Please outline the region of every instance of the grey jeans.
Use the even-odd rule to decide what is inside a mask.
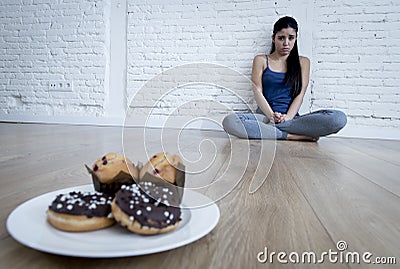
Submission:
[[[252,139],[286,139],[288,134],[293,134],[304,135],[310,137],[318,137],[325,136],[336,133],[342,129],[347,124],[347,118],[345,114],[338,110],[320,110],[299,116],[297,116],[291,120],[277,124],[270,123],[268,118],[264,114],[242,113],[230,114],[225,117],[222,123],[223,127],[226,132],[239,138]]]

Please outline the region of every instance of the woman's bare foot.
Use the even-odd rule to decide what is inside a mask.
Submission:
[[[319,139],[319,137],[310,137],[302,135],[290,134],[288,134],[286,140],[298,141],[302,141],[317,142]]]

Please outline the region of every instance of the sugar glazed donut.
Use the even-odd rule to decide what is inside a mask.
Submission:
[[[129,159],[115,153],[108,153],[94,163],[91,171],[95,190],[100,192],[104,192],[112,195],[119,190],[122,185],[128,185],[132,184],[135,180],[139,178],[139,173],[138,169]]]
[[[139,234],[150,235],[169,232],[176,229],[181,219],[181,211],[179,207],[170,206],[171,201],[177,198],[175,193],[168,188],[159,186],[151,182],[141,182],[140,186],[135,184],[128,186],[123,185],[117,193],[112,203],[112,213],[117,222],[131,231]]]
[[[162,152],[154,155],[150,159],[143,167],[140,171],[140,179],[142,179],[146,173],[150,173],[152,175],[160,177],[170,183],[174,184],[176,180],[177,170],[178,163],[182,163],[182,159],[177,155],[173,155]]]
[[[112,225],[115,221],[112,216],[111,211],[112,196],[97,192],[84,192],[75,191],[65,194],[61,194],[56,197],[47,210],[47,219],[50,224],[56,228],[64,231],[77,232],[90,231],[105,228]]]

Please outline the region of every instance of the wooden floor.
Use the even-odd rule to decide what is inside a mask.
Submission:
[[[1,209],[0,268],[228,268],[380,268],[376,265],[332,263],[316,264],[301,264],[259,263],[256,255],[267,247],[269,251],[301,252],[310,251],[321,253],[330,249],[337,252],[336,243],[343,239],[348,245],[347,250],[360,253],[371,252],[373,256],[396,257],[398,265],[382,265],[381,268],[399,268],[400,255],[400,141],[373,140],[341,138],[323,138],[317,143],[281,141],[264,143],[259,141],[231,139],[223,132],[190,130],[185,131],[132,128],[49,125],[0,123],[1,146],[0,165],[0,201]],[[160,151],[178,153],[184,157],[187,170],[192,173],[187,176],[188,186],[195,188],[212,184],[203,191],[216,200],[221,212],[221,219],[217,226],[210,234],[191,244],[174,250],[144,256],[115,259],[89,259],[65,257],[43,253],[20,245],[8,235],[5,224],[8,214],[18,205],[31,198],[50,191],[90,183],[90,179],[83,165],[91,165],[97,158],[110,151],[125,153],[134,162],[145,162],[149,156]],[[260,183],[266,179],[255,193],[249,195],[249,189]],[[251,183],[253,175],[269,175],[260,179]]]

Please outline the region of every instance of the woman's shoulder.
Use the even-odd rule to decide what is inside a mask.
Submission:
[[[266,55],[264,54],[259,54],[255,55],[255,56],[253,60],[254,61],[266,61]]]
[[[309,58],[308,58],[304,56],[299,56],[300,65],[303,70],[309,70],[310,68],[310,62]]]
[[[257,56],[256,54],[253,60],[253,66],[257,66],[261,68],[265,68],[266,64],[266,55],[264,54],[258,54]]]
[[[301,64],[308,64],[309,66],[310,62],[310,61],[308,57],[303,56],[299,56],[300,65]]]

